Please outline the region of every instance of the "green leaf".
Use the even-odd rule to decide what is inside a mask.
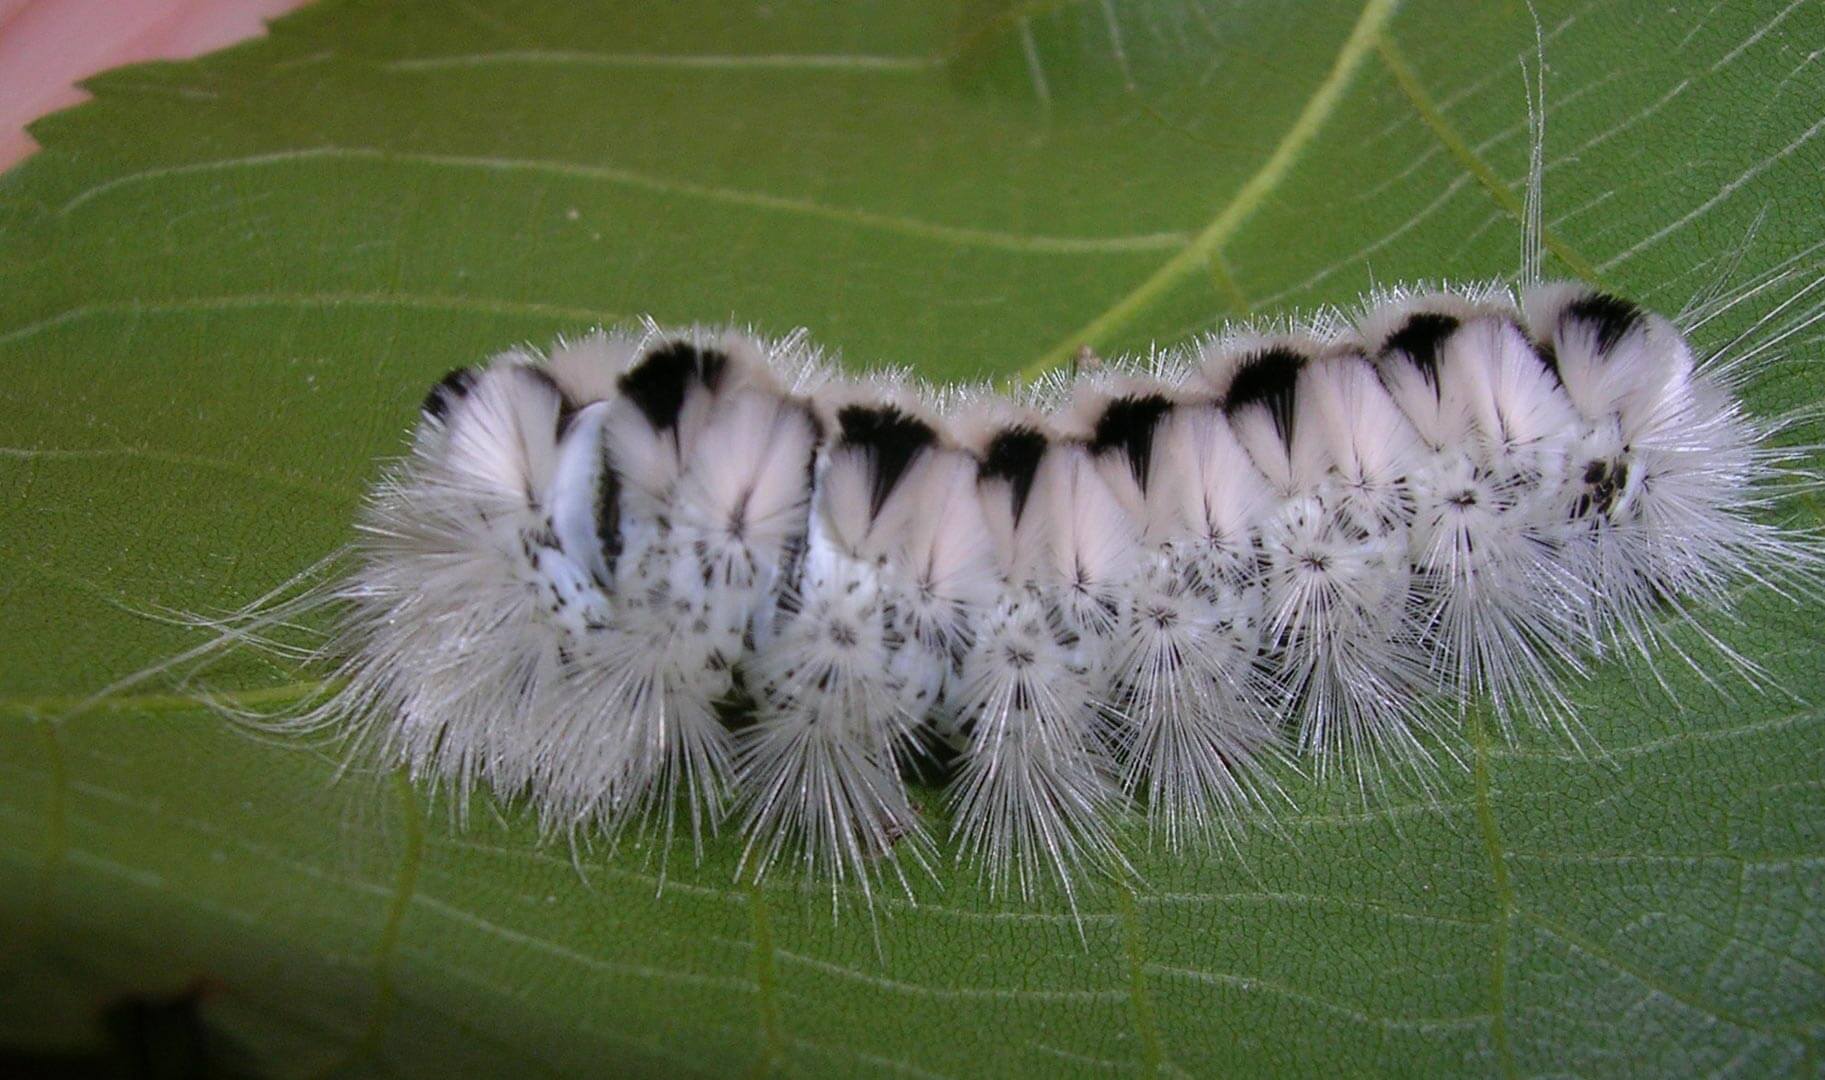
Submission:
[[[95,1010],[124,996],[184,1003],[213,1051],[269,1071],[906,1074],[1819,1072],[1825,1020],[1824,610],[1755,591],[1704,624],[1768,668],[1785,692],[1759,693],[1726,676],[1724,697],[1667,657],[1674,706],[1640,667],[1603,666],[1577,694],[1595,746],[1586,756],[1540,732],[1507,746],[1472,724],[1432,798],[1394,789],[1363,803],[1344,781],[1287,780],[1299,807],[1229,850],[1177,861],[1132,840],[1144,887],[1090,891],[1078,926],[1060,905],[994,902],[961,870],[868,918],[816,887],[736,888],[728,839],[699,866],[675,856],[661,892],[654,857],[543,848],[511,808],[453,827],[444,806],[389,779],[333,782],[322,747],[250,738],[158,677],[81,708],[92,693],[201,640],[158,615],[239,606],[337,547],[379,458],[399,450],[423,388],[440,373],[504,347],[646,312],[667,322],[738,319],[777,333],[802,324],[857,363],[905,363],[944,380],[1031,371],[1091,344],[1106,352],[1183,339],[1226,318],[1349,302],[1373,283],[1513,274],[1529,136],[1522,65],[1536,45],[1526,4],[1073,3],[636,5],[589,11],[555,0],[327,4],[278,23],[271,38],[192,63],[135,67],[94,80],[95,101],[36,126],[46,150],[0,181],[0,1041],[44,1055],[85,1055],[103,1041]],[[1821,235],[1825,12],[1818,4],[1538,3],[1547,59],[1549,272],[1583,275],[1672,311],[1739,262],[1737,280],[1805,255]],[[1750,393],[1764,415],[1820,400],[1817,364],[1763,373]],[[297,673],[242,655],[211,672],[214,690],[280,698]],[[1747,323],[1754,302],[1706,331],[1717,341]]]

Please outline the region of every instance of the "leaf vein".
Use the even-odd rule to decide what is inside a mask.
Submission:
[[[1417,74],[1392,38],[1386,32],[1377,34],[1375,43],[1377,52],[1403,96],[1450,155],[1462,166],[1517,225],[1526,228],[1526,212],[1523,203],[1448,120],[1427,93]],[[1575,273],[1587,281],[1597,281],[1596,268],[1549,229],[1542,227],[1541,242]]]
[[[412,898],[414,904],[487,935],[601,973],[647,980],[701,986],[744,993],[756,993],[756,986],[748,980],[729,977],[663,969],[642,964],[609,960],[589,955],[535,935],[498,924],[447,902],[419,893]]]
[[[125,174],[81,190],[58,209],[61,217],[120,187],[178,176],[245,168],[260,168],[310,160],[358,161],[508,173],[531,173],[596,181],[632,189],[820,219],[966,247],[976,247],[1030,254],[1078,255],[1153,251],[1183,247],[1187,238],[1179,233],[1151,233],[1100,237],[1021,234],[938,222],[858,208],[828,205],[809,199],[656,176],[616,166],[480,155],[445,154],[329,145],[158,167]],[[1372,4],[1392,4],[1395,0],[1372,0]]]
[[[1021,377],[1031,380],[1073,358],[1082,346],[1101,347],[1111,332],[1124,325],[1180,281],[1193,274],[1203,272],[1211,256],[1220,251],[1282,181],[1338,105],[1380,31],[1398,6],[1398,0],[1368,0],[1332,66],[1269,156],[1196,236],[1137,286],[1022,369]]]
[[[28,338],[46,330],[88,318],[111,316],[141,316],[149,314],[208,314],[227,311],[289,306],[308,307],[369,306],[382,308],[419,309],[511,316],[536,316],[601,325],[620,321],[625,317],[595,309],[476,297],[425,295],[383,292],[325,292],[321,293],[256,293],[146,301],[103,301],[80,304],[0,333],[0,346]]]
[[[1338,907],[1366,911],[1393,919],[1467,927],[1486,928],[1492,924],[1489,920],[1437,914],[1364,899],[1285,892],[1255,891],[1239,891],[1227,893],[1161,893],[1139,898],[1139,902],[1146,905],[1185,903],[1219,903],[1231,901]]]
[[[1141,1044],[1143,1074],[1158,1077],[1167,1063],[1146,979],[1146,964],[1140,948],[1141,934],[1136,900],[1131,890],[1124,888],[1118,891],[1118,902],[1122,919],[1122,946],[1128,969],[1128,992],[1132,1021]]]
[[[989,987],[942,987],[910,982],[868,972],[842,964],[776,948],[774,955],[780,960],[896,994],[943,1000],[1073,1001],[1103,1001],[1124,999],[1129,995],[1126,989],[1094,990],[1060,989],[1036,990]]]
[[[1734,740],[1786,729],[1805,721],[1816,720],[1825,715],[1825,710],[1803,709],[1782,716],[1752,723],[1706,730],[1684,731],[1619,749],[1606,749],[1584,754],[1492,748],[1489,755],[1493,758],[1532,761],[1558,761],[1584,763],[1606,762],[1656,754],[1685,745]]]
[[[1594,941],[1533,911],[1517,908],[1517,917],[1556,939],[1572,950],[1586,955],[1635,981],[1648,990],[1738,1028],[1788,1038],[1805,1040],[1810,1037],[1805,1029],[1763,1023],[1708,1002],[1693,992],[1673,985],[1641,966],[1621,957]]]
[[[337,1062],[325,1069],[323,1075],[335,1075],[360,1062],[381,1057],[387,1027],[400,1004],[396,973],[401,929],[416,892],[424,849],[423,815],[409,777],[403,769],[393,772],[394,783],[401,805],[406,840],[400,866],[373,957],[374,1001],[369,1021],[360,1035]]]
[[[356,493],[306,479],[276,472],[239,462],[202,455],[163,451],[148,447],[124,445],[115,447],[77,448],[0,447],[0,459],[29,460],[96,460],[120,458],[187,468],[205,469],[261,481],[279,487],[337,502],[349,502],[359,497]]]
[[[1767,170],[1793,154],[1825,129],[1825,116],[1821,118],[1779,150],[1758,162],[1723,185],[1710,197],[1690,211],[1645,237],[1598,266],[1598,272],[1606,272],[1629,261],[1685,228],[1736,193]]]
[[[942,67],[949,58],[943,55],[820,54],[808,53],[704,54],[676,53],[606,53],[577,50],[523,49],[398,59],[381,64],[379,70],[394,72],[430,72],[504,66],[601,67],[651,69],[880,72],[899,73],[926,71]]]
[[[770,916],[763,891],[757,883],[750,882],[747,887],[750,914],[761,1043],[761,1050],[753,1070],[755,1075],[770,1075],[779,1070],[784,1062],[784,1045]]]
[[[1485,1026],[1491,1022],[1490,1015],[1481,1013],[1435,1017],[1399,1017],[1375,1014],[1303,991],[1272,979],[1151,963],[1146,967],[1149,972],[1255,993],[1263,993],[1308,1005],[1358,1023],[1395,1030],[1440,1030]]]
[[[1518,1075],[1507,1019],[1511,990],[1508,984],[1508,966],[1512,924],[1517,912],[1514,888],[1510,881],[1503,841],[1491,800],[1489,761],[1490,737],[1487,720],[1480,712],[1472,717],[1470,726],[1473,753],[1472,778],[1478,823],[1491,868],[1491,884],[1497,904],[1489,979],[1491,1003],[1491,1025],[1499,1067],[1504,1076],[1512,1078]]]

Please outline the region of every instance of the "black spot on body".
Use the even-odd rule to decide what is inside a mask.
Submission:
[[[543,367],[521,364],[514,366],[510,369],[516,377],[522,378],[548,391],[569,405],[567,397],[551,375]]]
[[[807,552],[807,542],[804,533],[796,533],[788,538],[782,552],[780,575],[781,588],[775,599],[775,605],[779,613],[789,616],[797,614],[801,609],[800,591]]]
[[[795,400],[794,404],[802,413],[812,430],[812,442],[814,446],[821,445],[827,435],[826,427],[824,421],[813,409],[801,402]]]
[[[795,402],[795,407],[800,410],[810,425],[812,432],[811,446],[803,461],[803,471],[804,491],[808,493],[813,491],[815,487],[817,460],[817,449],[821,447],[827,435],[824,422],[814,409],[800,402]]]
[[[1027,426],[1018,426],[1001,431],[989,442],[979,473],[982,478],[1007,480],[1012,487],[1014,520],[1018,521],[1023,513],[1040,462],[1047,448],[1047,440],[1040,430]]]
[[[1384,343],[1381,355],[1385,357],[1397,352],[1403,355],[1436,391],[1438,387],[1438,366],[1445,340],[1462,325],[1456,317],[1430,312],[1420,312],[1411,315]]]
[[[1612,515],[1628,484],[1631,465],[1625,460],[1594,460],[1586,464],[1583,479],[1586,489],[1575,502],[1572,517],[1583,517],[1594,511],[1606,517]]]
[[[554,430],[557,437],[562,437],[576,414],[577,407],[548,372],[543,367],[521,364],[510,368],[513,377],[521,379],[549,393],[558,400],[559,406]]]
[[[1290,448],[1293,437],[1297,376],[1306,358],[1288,348],[1271,348],[1245,360],[1237,370],[1223,404],[1225,414],[1230,417],[1247,408],[1260,406],[1267,410],[1283,442]]]
[[[1032,696],[1028,680],[1023,678],[1014,684],[1010,702],[1011,711],[1022,714],[1031,712],[1033,708]]]
[[[601,471],[595,509],[595,522],[597,539],[605,562],[612,572],[622,548],[620,534],[620,510],[619,503],[621,486],[612,469],[605,465]]]
[[[1567,305],[1562,314],[1561,319],[1573,319],[1590,324],[1595,328],[1599,352],[1607,353],[1614,349],[1621,339],[1642,324],[1644,313],[1636,304],[1609,294],[1593,292]]]
[[[931,426],[891,405],[870,406],[852,405],[840,410],[837,417],[840,430],[839,441],[841,445],[872,451],[871,513],[878,513],[917,454],[936,443],[936,433]]]
[[[476,380],[476,374],[472,368],[465,367],[451,370],[429,390],[420,408],[426,416],[440,421],[445,419],[453,402],[466,397]]]
[[[641,410],[655,430],[665,430],[676,426],[687,393],[694,382],[712,391],[717,389],[727,369],[729,358],[725,352],[711,348],[701,348],[686,340],[673,340],[655,346],[618,380],[619,391]]]
[[[1559,384],[1563,386],[1563,379],[1559,370],[1559,364],[1556,349],[1550,342],[1535,342],[1534,347],[1536,354],[1544,366],[1554,377]]]
[[[1125,455],[1136,481],[1145,490],[1155,431],[1160,420],[1173,406],[1163,395],[1150,395],[1122,397],[1109,402],[1096,424],[1091,436],[1090,447],[1097,455],[1115,450]]]

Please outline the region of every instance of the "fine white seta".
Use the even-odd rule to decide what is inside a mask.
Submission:
[[[696,838],[734,822],[754,877],[784,863],[864,890],[930,866],[938,848],[905,777],[916,767],[945,783],[951,848],[1001,890],[1076,889],[1084,874],[1130,874],[1116,838],[1122,815],[1135,812],[1170,850],[1220,843],[1285,800],[1277,779],[1289,768],[1348,769],[1365,788],[1385,764],[1425,778],[1473,708],[1507,731],[1524,719],[1579,732],[1563,687],[1607,651],[1661,652],[1689,605],[1725,607],[1742,581],[1789,584],[1819,568],[1818,538],[1765,521],[1768,503],[1798,483],[1804,451],[1770,444],[1779,424],[1750,418],[1736,399],[1741,378],[1822,316],[1813,280],[1739,338],[1698,357],[1687,339],[1726,306],[1793,278],[1778,277],[1674,321],[1576,283],[1384,293],[1359,311],[1273,331],[1234,331],[1135,363],[1112,363],[1013,393],[928,388],[902,376],[845,377],[798,335],[770,342],[739,331],[645,327],[559,342],[547,356],[519,350],[446,377],[427,396],[412,447],[371,492],[340,574],[276,613],[330,605],[338,619],[317,658],[335,669],[334,694],[281,725],[329,727],[368,757],[465,795],[479,785],[531,807],[550,833],[615,837],[630,826]],[[1718,655],[1745,672],[1755,666],[1712,637]]]

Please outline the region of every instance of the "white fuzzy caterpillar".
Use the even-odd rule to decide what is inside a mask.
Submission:
[[[420,778],[526,798],[549,831],[614,833],[635,822],[673,832],[681,810],[693,836],[739,821],[754,875],[782,860],[861,887],[930,863],[934,842],[903,776],[927,755],[948,771],[953,840],[997,888],[1073,887],[1083,869],[1125,874],[1116,818],[1133,804],[1170,849],[1216,842],[1281,796],[1276,778],[1286,764],[1373,770],[1383,760],[1427,770],[1464,710],[1487,701],[1505,729],[1528,715],[1574,730],[1562,683],[1619,643],[1650,652],[1665,641],[1665,610],[1725,602],[1732,583],[1817,570],[1819,542],[1755,516],[1794,461],[1733,396],[1744,366],[1821,317],[1816,304],[1748,348],[1741,338],[1700,362],[1674,322],[1578,284],[1387,293],[1352,319],[1216,336],[1147,363],[1052,380],[1012,401],[986,392],[939,394],[899,377],[844,378],[796,336],[777,342],[719,330],[600,332],[541,356],[517,351],[446,378],[429,393],[412,449],[368,498],[347,577],[332,586],[341,690],[312,715]]]

